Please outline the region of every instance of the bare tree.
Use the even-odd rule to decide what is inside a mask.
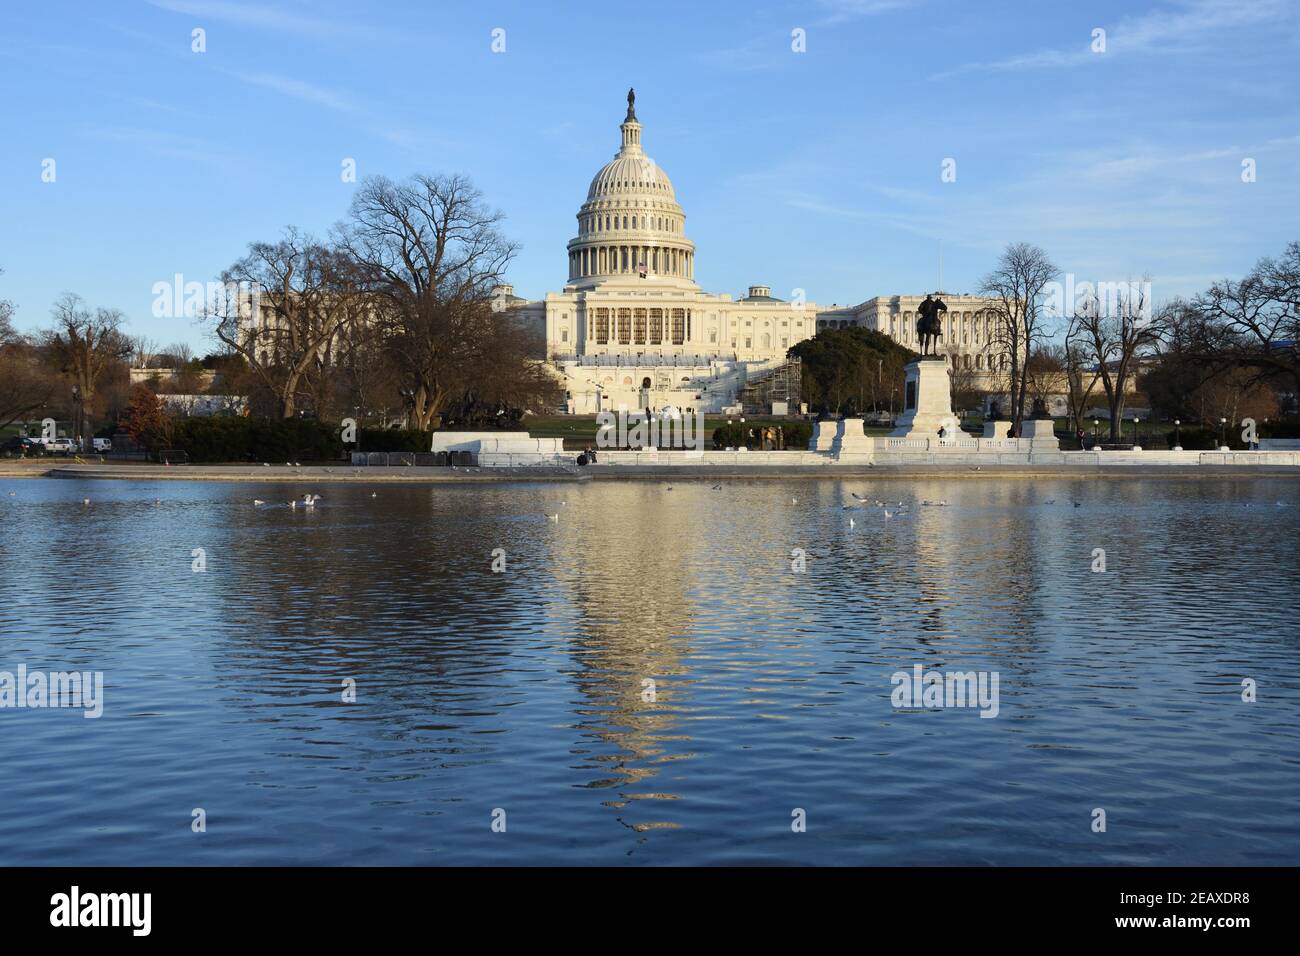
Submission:
[[[154,361],[159,353],[158,342],[142,335],[130,338],[132,353],[129,359],[133,368],[150,368],[150,363]]]
[[[1051,396],[1059,392],[1064,370],[1063,349],[1060,345],[1043,345],[1031,352],[1026,358],[1024,368],[1026,383],[1026,394],[1036,402],[1047,404]]]
[[[1078,346],[1089,362],[1094,363],[1106,397],[1110,415],[1109,432],[1110,442],[1118,441],[1127,392],[1136,372],[1137,360],[1155,349],[1162,340],[1168,319],[1164,311],[1153,312],[1149,297],[1149,281],[1121,285],[1105,304],[1096,293],[1082,301],[1074,312],[1067,333],[1067,342]]]
[[[1091,370],[1092,363],[1088,360],[1086,351],[1082,344],[1071,338],[1076,326],[1071,322],[1067,330],[1065,345],[1059,347],[1058,353],[1066,383],[1068,408],[1076,431],[1086,431],[1083,423],[1089,401],[1099,377]]]
[[[38,350],[30,343],[21,339],[0,343],[0,430],[17,422],[26,420],[47,406],[54,396],[59,377],[41,361]]]
[[[986,391],[983,386],[983,373],[979,370],[957,363],[950,371],[950,381],[952,402],[957,410],[969,412],[982,406]]]
[[[17,309],[11,301],[0,299],[0,347],[15,341],[19,337],[12,323],[12,317]],[[3,275],[3,269],[0,269],[0,275]]]
[[[996,266],[982,281],[980,293],[994,300],[989,310],[994,320],[991,340],[993,355],[1004,354],[1008,365],[1008,389],[1012,405],[1012,434],[1019,434],[1024,412],[1024,404],[1028,388],[1026,360],[1031,353],[1046,341],[1047,334],[1041,300],[1045,287],[1060,273],[1045,251],[1031,244],[1022,242],[1009,245],[1004,251]]]
[[[251,243],[249,253],[221,275],[228,292],[206,310],[205,319],[218,339],[245,360],[255,379],[276,397],[281,417],[295,417],[308,375],[328,365],[333,339],[345,325],[361,320],[365,309],[355,285],[352,265],[344,254],[290,228],[278,243]]]
[[[194,352],[190,345],[184,342],[176,342],[163,349],[162,354],[169,356],[174,368],[180,368],[186,365],[192,361],[194,357]]]
[[[380,176],[366,180],[354,196],[349,221],[339,228],[340,239],[366,276],[367,289],[374,294],[388,344],[404,380],[404,393],[414,428],[429,429],[449,399],[468,388],[464,370],[489,358],[490,337],[483,331],[508,319],[489,308],[492,296],[517,248],[498,231],[503,215],[484,206],[481,195],[465,177],[418,175],[399,183]]]
[[[60,365],[62,371],[71,379],[76,400],[76,429],[79,436],[88,432],[86,409],[93,401],[102,378],[111,366],[124,360],[130,355],[132,349],[129,338],[120,331],[125,316],[119,311],[100,307],[91,312],[78,295],[67,293],[58,300],[52,310],[54,327],[44,333],[45,344]]]
[[[1193,301],[1194,307],[1225,334],[1223,343],[1226,355],[1237,365],[1255,369],[1261,377],[1275,376],[1280,373],[1289,377],[1293,390],[1300,393],[1300,242],[1291,242],[1281,257],[1261,259],[1249,273],[1239,281],[1221,280]]]

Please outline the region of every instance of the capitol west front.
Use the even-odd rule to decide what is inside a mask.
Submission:
[[[568,278],[562,290],[531,302],[515,296],[510,286],[500,286],[496,305],[545,333],[546,357],[563,381],[566,411],[578,415],[618,409],[669,408],[719,412],[738,406],[742,388],[783,373],[788,348],[825,328],[855,326],[876,329],[909,348],[918,348],[915,329],[916,309],[925,296],[877,296],[854,306],[819,306],[812,302],[788,302],[772,296],[767,286],[753,285],[743,297],[703,292],[694,280],[696,247],[686,235],[685,216],[668,175],[642,149],[642,131],[631,92],[617,155],[597,172],[577,215],[578,235],[568,242]],[[939,349],[951,365],[986,374],[991,368],[993,321],[984,298],[945,294],[944,336]]]

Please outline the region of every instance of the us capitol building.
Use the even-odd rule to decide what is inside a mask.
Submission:
[[[496,304],[544,334],[547,361],[563,379],[567,412],[584,415],[606,410],[672,407],[716,413],[738,408],[744,387],[789,373],[786,350],[823,329],[858,326],[879,330],[907,347],[917,348],[916,309],[925,296],[875,296],[855,306],[821,306],[809,301],[788,302],[772,296],[768,286],[755,284],[740,298],[705,292],[695,283],[696,247],[686,234],[685,215],[668,175],[644,152],[633,92],[629,92],[619,151],[595,175],[577,215],[578,235],[567,243],[568,279],[562,290],[532,302],[515,296],[510,285],[498,286]],[[983,311],[990,303],[976,296],[943,294],[948,307],[940,350],[952,366],[989,373],[992,320]]]

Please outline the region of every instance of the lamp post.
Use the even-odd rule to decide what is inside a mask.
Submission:
[[[81,424],[83,415],[81,391],[78,384],[73,384],[72,389],[72,400],[74,415],[73,429],[78,439],[78,445],[81,432]]]
[[[1139,417],[1136,414],[1133,419],[1134,425],[1134,447],[1140,447],[1138,432]]]
[[[1099,446],[1099,440],[1098,436],[1099,424],[1099,420],[1094,417],[1093,424],[1093,430],[1094,450]]]
[[[1220,449],[1226,447],[1226,418],[1221,417],[1220,421],[1221,427],[1221,438]]]
[[[1175,448],[1172,450],[1178,451],[1182,451],[1180,436],[1180,427],[1181,423],[1179,419],[1175,419],[1176,433]]]

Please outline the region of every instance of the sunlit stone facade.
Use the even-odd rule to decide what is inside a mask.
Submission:
[[[881,331],[914,349],[916,309],[925,296],[891,296],[868,299],[855,306],[818,306],[815,302],[774,298],[768,285],[754,284],[742,297],[704,292],[695,282],[696,250],[686,231],[686,217],[668,175],[645,152],[632,94],[621,130],[621,145],[614,158],[598,171],[577,214],[577,235],[567,243],[568,279],[562,290],[532,302],[515,296],[512,286],[501,286],[497,303],[544,331],[546,356],[563,380],[568,412],[583,414],[602,410],[670,407],[718,412],[732,406],[745,383],[784,363],[788,348],[828,327],[863,326]],[[991,322],[983,313],[988,303],[975,297],[943,295],[949,307],[941,351],[960,366],[988,370]]]

